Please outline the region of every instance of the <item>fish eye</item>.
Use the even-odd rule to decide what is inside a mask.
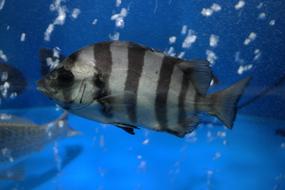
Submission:
[[[58,73],[57,79],[60,84],[64,84],[64,85],[72,83],[74,79],[74,76],[71,71],[69,71],[63,68],[62,68],[57,71]]]

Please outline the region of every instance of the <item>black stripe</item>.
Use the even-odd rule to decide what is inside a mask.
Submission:
[[[96,62],[95,64],[95,68],[98,73],[95,74],[94,79],[94,85],[100,90],[94,95],[94,99],[98,99],[98,101],[101,105],[102,107],[101,112],[104,116],[108,117],[112,117],[112,104],[113,103],[108,100],[103,101],[105,102],[100,101],[99,99],[109,95],[111,94],[109,86],[109,81],[112,70],[112,57],[110,47],[111,43],[109,42],[105,42],[103,43],[99,43],[94,45],[94,53],[95,57],[94,57]]]
[[[181,89],[179,94],[178,111],[178,124],[183,126],[184,123],[187,117],[187,114],[185,108],[185,101],[188,89],[189,89],[189,77],[188,79],[187,74],[183,73],[183,77]]]
[[[125,84],[125,92],[127,92],[125,95],[125,100],[127,112],[129,118],[131,122],[136,123],[137,121],[137,92],[139,84],[139,81],[143,70],[144,60],[145,53],[146,49],[140,46],[135,45],[128,47],[128,65],[127,78]],[[131,96],[127,95],[130,93],[134,95]]]
[[[171,80],[171,76],[173,72],[175,64],[176,64],[177,60],[168,56],[165,56],[163,60],[162,65],[160,71],[157,89],[156,90],[155,109],[156,116],[157,120],[160,125],[161,128],[165,130],[168,128],[167,109],[167,98],[170,84]]]
[[[111,43],[105,42],[107,43],[99,43],[95,45],[94,46],[95,61],[96,61],[95,66],[98,71],[102,74],[107,81],[105,82],[109,82],[109,78],[112,70],[112,57],[110,47]]]

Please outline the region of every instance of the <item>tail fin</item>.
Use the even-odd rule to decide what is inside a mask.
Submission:
[[[249,77],[238,82],[226,89],[220,91],[208,96],[209,99],[213,105],[211,112],[212,114],[216,116],[224,123],[226,127],[231,129],[236,116],[237,108],[237,104],[245,88],[249,82],[251,78]]]

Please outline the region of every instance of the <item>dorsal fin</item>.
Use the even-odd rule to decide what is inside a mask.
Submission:
[[[194,60],[190,61],[185,61],[178,64],[178,67],[189,76],[189,79],[193,84],[195,88],[198,92],[199,94],[204,96],[206,95],[211,82],[215,77],[214,76],[209,65],[209,62],[205,60]]]

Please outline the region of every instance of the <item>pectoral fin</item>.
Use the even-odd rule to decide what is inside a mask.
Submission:
[[[128,133],[132,135],[134,135],[135,134],[134,129],[140,129],[137,127],[129,124],[121,123],[111,123],[114,125],[122,129]]]

